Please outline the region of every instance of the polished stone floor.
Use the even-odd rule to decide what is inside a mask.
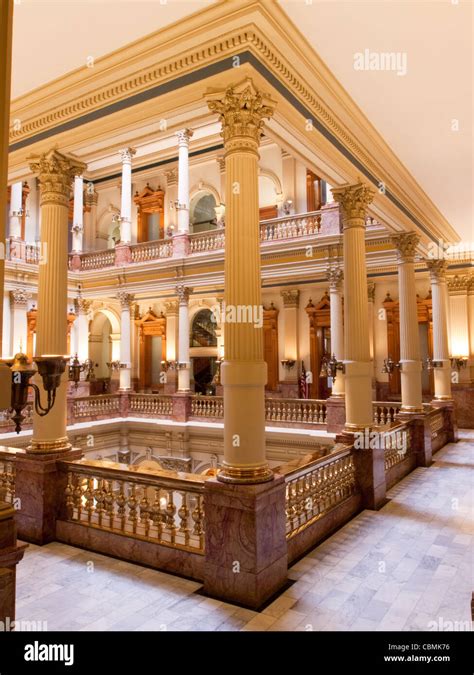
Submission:
[[[18,569],[17,618],[21,620],[47,622],[47,630],[168,630],[172,631],[305,630],[470,630],[470,606],[473,583],[472,517],[473,513],[474,432],[463,431],[460,443],[447,446],[435,456],[435,463],[429,468],[418,468],[389,492],[390,502],[379,512],[365,511],[291,568],[289,575],[296,582],[268,607],[259,613],[195,594],[201,584],[57,543],[42,547],[30,546]]]

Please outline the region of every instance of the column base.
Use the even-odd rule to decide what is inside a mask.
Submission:
[[[16,496],[19,500],[19,508],[16,514],[19,536],[25,541],[41,545],[51,542],[55,539],[56,529],[56,523],[64,497],[64,493],[67,483],[67,473],[59,470],[58,461],[62,460],[73,461],[81,458],[83,454],[81,450],[70,450],[61,452],[37,454],[28,451],[23,455],[17,455],[16,464]]]
[[[67,436],[53,441],[46,440],[44,441],[32,439],[31,443],[27,448],[27,453],[32,454],[55,454],[70,451],[72,447]]]
[[[228,485],[220,483],[214,478],[205,482],[204,506],[206,517],[204,590],[207,595],[223,600],[240,604],[253,609],[257,609],[283,587],[287,580],[287,554],[285,500],[286,487],[283,477],[279,476],[264,485]]]
[[[369,361],[344,361],[345,369],[344,377],[345,385],[346,420],[345,429],[349,432],[356,432],[373,426],[372,381],[372,363]]]
[[[240,484],[248,484],[248,485],[268,482],[274,480],[274,473],[266,463],[256,467],[242,467],[229,465],[224,461],[222,464],[222,468],[217,477],[218,481],[225,483]]]

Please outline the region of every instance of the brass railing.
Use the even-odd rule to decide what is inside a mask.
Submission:
[[[78,419],[104,415],[115,416],[120,413],[120,394],[105,394],[93,396],[73,398],[73,415],[74,419]]]
[[[129,400],[129,414],[138,414],[162,416],[171,416],[173,409],[173,400],[171,396],[158,394],[131,394]]]
[[[220,419],[224,417],[224,402],[222,396],[207,396],[199,395],[193,397],[191,404],[191,416],[218,418]]]
[[[395,421],[395,417],[398,413],[401,407],[401,402],[392,402],[374,401],[373,404],[373,408],[374,422],[379,425],[390,423]]]
[[[308,424],[326,424],[326,403],[324,400],[310,399],[290,399],[266,398],[265,403],[266,421]]]
[[[173,253],[173,244],[171,239],[167,240],[159,240],[130,245],[131,259],[133,263],[139,263],[148,261],[171,257]]]
[[[384,466],[386,471],[405,460],[411,448],[411,438],[410,431],[403,425],[390,430],[382,434],[384,453]]]
[[[203,499],[205,476],[167,471],[156,471],[99,460],[80,460],[72,462],[62,462],[61,466],[67,473],[67,486],[65,492],[65,504],[68,521],[75,522],[94,528],[197,553],[204,554],[204,522]]]
[[[286,488],[286,535],[288,540],[298,534],[355,493],[356,489],[356,480],[354,463],[351,448],[344,448],[321,458],[320,454],[313,458],[304,458],[296,469],[291,462],[274,470],[285,476]]]
[[[17,450],[3,447],[0,447],[0,502],[4,501],[5,502],[13,503],[15,496],[15,486],[16,472],[15,463]]]

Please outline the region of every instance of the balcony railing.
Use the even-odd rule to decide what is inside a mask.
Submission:
[[[310,399],[287,399],[267,398],[265,401],[265,407],[266,413],[265,417],[267,422],[298,424],[306,425],[307,424],[319,425],[326,424],[326,403],[324,400]]]
[[[189,235],[189,249],[191,254],[212,251],[224,249],[225,245],[225,231],[221,229],[201,233]]]
[[[120,414],[120,394],[107,394],[87,397],[80,397],[72,399],[73,409],[73,417],[79,421],[83,418],[90,418],[106,416],[109,417],[115,417]]]
[[[191,404],[191,416],[207,418],[212,418],[223,419],[224,415],[224,402],[222,396],[205,396],[199,395],[193,397]]]
[[[16,450],[0,447],[0,502],[4,501],[5,502],[13,503],[15,496],[15,481],[16,473],[15,468]]]
[[[404,424],[383,434],[384,452],[384,465],[386,473],[394,466],[404,461],[407,457],[411,449],[411,442],[410,433]]]
[[[260,237],[262,242],[277,240],[294,238],[313,235],[318,233],[321,227],[321,214],[318,210],[307,214],[282,217],[261,222],[260,227]]]
[[[133,263],[141,263],[159,259],[171,257],[173,253],[173,247],[172,240],[158,240],[130,245],[131,255],[131,259]]]
[[[324,457],[320,455],[303,458],[295,469],[291,462],[276,469],[277,473],[285,475],[286,489],[286,535],[289,540],[304,530],[355,493],[356,489],[356,478],[354,462],[350,447]]]
[[[114,249],[107,249],[105,250],[80,254],[81,264],[81,271],[97,270],[115,266],[115,253]]]
[[[204,525],[203,494],[206,477],[169,471],[156,471],[104,461],[79,460],[74,462],[62,462],[61,466],[67,473],[67,486],[65,492],[66,520],[102,530],[197,553],[204,554]]]
[[[130,414],[138,415],[164,417],[171,417],[173,410],[173,400],[171,396],[156,394],[131,394],[129,398],[129,410]]]
[[[395,418],[401,408],[401,402],[388,402],[374,401],[373,406],[374,422],[379,425],[382,425],[395,422]]]
[[[25,249],[25,262],[31,264],[39,264],[40,258],[40,244],[26,244]]]

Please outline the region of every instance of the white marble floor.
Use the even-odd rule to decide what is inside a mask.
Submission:
[[[474,431],[464,431],[460,443],[447,446],[435,456],[435,463],[429,468],[418,468],[389,492],[390,502],[379,512],[365,511],[291,568],[289,575],[296,582],[275,601],[260,613],[240,608],[195,594],[201,584],[56,543],[42,547],[30,546],[18,568],[17,620],[47,622],[47,630],[177,630],[181,631],[294,630],[470,630],[470,606],[473,581],[472,517],[473,513]]]

